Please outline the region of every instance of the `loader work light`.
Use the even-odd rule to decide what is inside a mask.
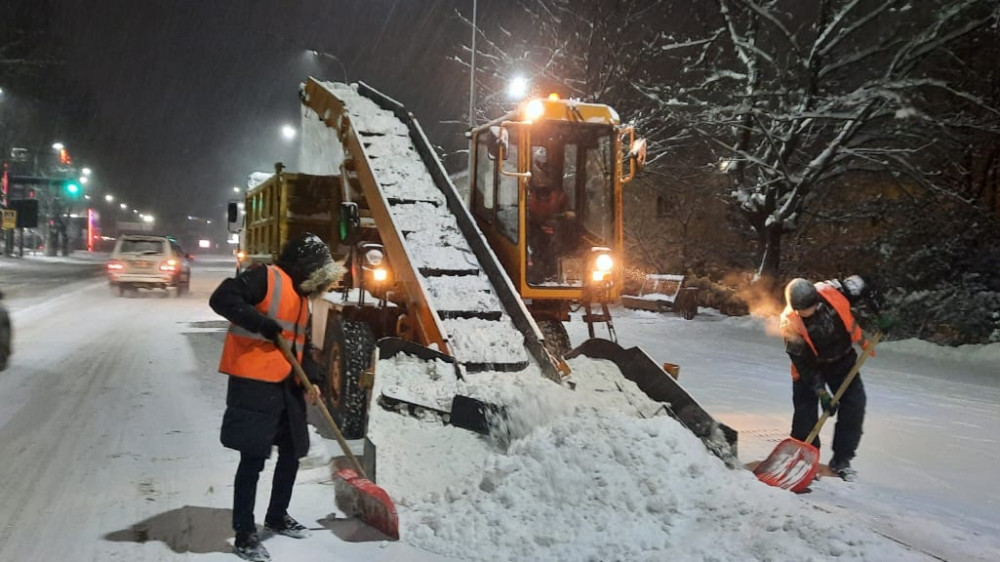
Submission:
[[[542,101],[538,99],[534,99],[527,103],[524,110],[524,119],[530,121],[534,121],[543,116],[545,111],[545,109]]]

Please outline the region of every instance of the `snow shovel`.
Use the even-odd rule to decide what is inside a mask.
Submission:
[[[819,464],[819,450],[812,444],[830,414],[825,410],[804,442],[790,437],[783,440],[762,463],[754,469],[754,473],[761,482],[797,493],[803,491],[813,480]],[[869,340],[870,345],[862,351],[856,362],[831,400],[831,405],[836,405],[861,368],[868,356],[872,354],[881,337],[881,333],[877,333]]]
[[[398,517],[394,503],[385,491],[368,479],[360,463],[349,447],[342,433],[322,400],[318,400],[316,403],[344,453],[355,469],[344,468],[336,471],[335,476],[340,480],[335,480],[336,495],[338,506],[345,504],[346,510],[352,511],[351,515],[357,516],[367,523],[395,540],[399,539]],[[291,365],[298,379],[309,394],[314,393],[313,386],[296,358],[291,352],[286,342],[279,338],[277,346]]]

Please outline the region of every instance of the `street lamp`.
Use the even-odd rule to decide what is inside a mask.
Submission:
[[[285,139],[290,140],[294,139],[296,135],[296,129],[290,125],[285,124],[282,128],[282,134]]]
[[[109,194],[108,194],[104,196],[106,202],[110,203],[114,201],[114,199],[113,195]]]

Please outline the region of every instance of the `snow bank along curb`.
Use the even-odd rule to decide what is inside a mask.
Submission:
[[[682,560],[788,559],[911,560],[913,553],[839,516],[820,512],[793,494],[761,485],[749,471],[729,469],[694,436],[669,416],[640,417],[658,409],[609,362],[578,358],[570,362],[579,386],[572,392],[543,379],[538,372],[473,374],[464,392],[505,403],[511,415],[507,428],[514,439],[504,448],[496,441],[444,425],[435,414],[417,418],[373,407],[369,434],[378,446],[379,482],[390,493],[400,510],[402,540],[431,551],[468,560],[662,560],[666,557]],[[375,396],[381,386],[412,380],[417,372],[442,374],[439,368],[403,354],[377,363]],[[421,392],[433,396],[435,381],[427,376]]]

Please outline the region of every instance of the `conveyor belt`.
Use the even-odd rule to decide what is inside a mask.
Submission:
[[[364,159],[393,224],[377,224],[382,236],[397,234],[406,256],[393,256],[390,243],[386,245],[392,267],[410,267],[416,272],[421,288],[420,297],[432,313],[452,356],[470,370],[520,370],[528,365],[531,350],[548,373],[555,371],[541,347],[541,334],[463,205],[414,119],[396,102],[362,84],[355,86],[328,82],[318,84],[343,104],[344,112],[360,144],[360,154],[348,154],[349,158]],[[351,151],[351,143],[345,142],[345,150]],[[365,189],[366,197],[371,198],[371,192]]]

